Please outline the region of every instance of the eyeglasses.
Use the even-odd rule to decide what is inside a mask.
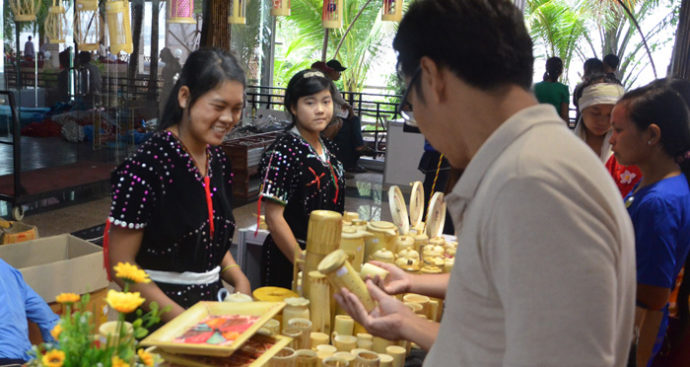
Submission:
[[[405,90],[402,97],[397,111],[403,119],[406,124],[412,126],[417,126],[417,123],[413,113],[413,108],[412,104],[408,100],[409,92],[419,78],[421,74],[421,67],[418,67],[413,74],[408,85]]]

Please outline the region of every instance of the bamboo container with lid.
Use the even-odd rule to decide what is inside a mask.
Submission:
[[[383,280],[389,275],[388,271],[380,267],[370,263],[367,263],[362,266],[360,273],[360,277],[363,279],[369,278],[373,279],[377,275]]]
[[[330,339],[329,335],[321,332],[311,332],[310,335],[310,340],[311,348],[315,350],[317,346],[322,345],[328,345],[330,341]]]
[[[310,300],[310,312],[313,325],[312,331],[320,332],[329,335],[331,328],[331,289],[325,275],[316,270],[309,272],[307,282],[310,283],[308,296]]]
[[[374,260],[382,262],[387,263],[393,264],[394,262],[395,256],[393,252],[387,249],[380,249],[371,255],[370,260]]]
[[[305,319],[310,320],[310,313],[309,308],[310,302],[308,299],[300,297],[296,297],[292,298],[286,298],[284,301],[286,304],[282,314],[282,330],[284,330],[288,327],[290,319],[297,318],[301,318]]]
[[[365,239],[365,255],[364,262],[368,261],[373,253],[381,249],[387,249],[389,245],[388,244],[397,234],[397,228],[394,223],[383,221],[375,221],[367,223],[367,231],[372,235]]]
[[[340,248],[347,253],[348,259],[355,270],[359,272],[363,263],[365,247],[365,238],[371,236],[368,232],[362,231],[354,227],[344,227],[341,234]]]
[[[327,276],[329,281],[333,287],[333,289],[337,291],[344,287],[356,295],[360,300],[365,308],[368,312],[374,309],[376,305],[374,301],[371,297],[365,284],[358,274],[347,260],[347,254],[341,250],[336,250],[324,258],[318,265],[318,270]]]
[[[354,320],[348,315],[336,315],[334,323],[334,335],[353,335],[354,327]]]

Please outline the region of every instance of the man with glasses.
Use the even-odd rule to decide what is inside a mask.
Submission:
[[[419,0],[411,4],[399,27],[393,46],[398,52],[398,63],[407,87],[401,110],[408,123],[417,124],[430,143],[446,156],[451,165],[465,171],[446,201],[456,227],[459,245],[452,274],[434,275],[412,275],[382,263],[391,273],[385,280],[367,281],[368,289],[379,305],[369,314],[353,294],[344,289],[336,296],[345,309],[371,333],[389,339],[410,339],[428,351],[426,366],[622,366],[626,363],[633,332],[635,281],[634,239],[631,224],[617,190],[598,158],[565,127],[552,105],[539,105],[530,91],[533,71],[532,43],[519,10],[509,0]],[[389,294],[410,292],[446,298],[440,325],[421,318]]]

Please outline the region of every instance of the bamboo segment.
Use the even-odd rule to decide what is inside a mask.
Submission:
[[[429,319],[433,321],[439,321],[439,301],[435,300],[436,299],[431,299],[429,302]]]
[[[346,315],[336,315],[334,325],[334,333],[337,335],[352,335],[354,327],[354,320],[350,316]]]
[[[325,333],[326,335],[330,334],[331,327],[330,286],[325,275],[317,271],[311,271],[308,275],[308,283],[310,283],[308,296],[310,300],[310,306],[311,320],[313,325],[312,330],[318,332]]]
[[[360,348],[367,349],[371,350],[371,349],[373,345],[373,337],[371,334],[365,333],[358,333],[356,334],[357,340],[357,346]]]
[[[316,345],[315,349],[319,357],[319,358],[323,359],[323,358],[331,356],[335,353],[337,352],[337,348],[335,346],[328,344],[323,344],[321,345]]]
[[[312,271],[317,270],[318,265],[325,256],[338,249],[340,243],[342,228],[342,214],[333,211],[323,210],[316,210],[311,212],[308,224],[308,228],[305,261],[303,271],[304,278]],[[309,295],[309,282],[302,281],[302,290],[304,295]]]
[[[311,332],[310,335],[311,348],[314,349],[318,346],[321,345],[328,345],[329,343],[329,335],[321,332]]]
[[[393,359],[393,367],[403,367],[405,361],[406,349],[402,347],[398,346],[388,346],[386,349],[386,354],[392,355]]]
[[[334,346],[340,351],[344,351],[349,352],[357,347],[357,338],[351,335],[343,335],[337,334],[334,339]]]
[[[344,352],[340,351],[333,354],[334,357],[341,358],[346,360],[351,364],[352,364],[355,358],[355,356],[348,352]]]
[[[330,356],[331,357],[326,357],[322,362],[322,366],[327,367],[346,367],[350,366],[348,360],[341,358]]]
[[[295,363],[296,367],[318,367],[319,363],[316,352],[309,349],[300,349],[295,351]]]
[[[373,340],[373,351],[377,352],[378,353],[387,353],[386,348],[392,344],[392,342],[386,339],[378,337],[374,337]]]
[[[403,298],[403,302],[406,303],[410,302],[412,303],[416,303],[422,306],[422,310],[414,313],[424,314],[427,318],[431,318],[430,315],[430,298],[426,296],[412,293],[407,293]]]
[[[310,320],[301,318],[294,318],[289,321],[288,325],[288,329],[293,329],[301,331],[297,341],[298,349],[311,349],[310,340],[312,326],[312,322]]]
[[[353,367],[378,367],[380,363],[379,354],[367,351],[364,351],[357,354],[354,362]]]
[[[391,355],[383,353],[380,353],[379,356],[380,363],[379,367],[392,367],[394,359]]]
[[[347,256],[343,250],[336,250],[324,258],[318,266],[318,270],[322,273],[326,275],[334,290],[339,290],[344,287],[357,296],[360,300],[367,311],[370,312],[375,308],[376,304],[371,297],[365,284],[347,260]]]
[[[272,357],[269,363],[269,367],[295,367],[295,363],[296,355],[294,349],[287,347],[285,347]]]

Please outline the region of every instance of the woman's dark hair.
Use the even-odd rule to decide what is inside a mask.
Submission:
[[[179,89],[183,86],[187,86],[190,91],[190,100],[187,108],[189,109],[193,106],[197,99],[209,91],[214,89],[226,81],[236,81],[246,87],[246,80],[245,73],[234,54],[218,49],[200,49],[191,53],[183,66],[178,79],[170,93],[157,129],[164,130],[180,122],[182,118],[183,110],[179,105],[178,98]]]
[[[549,57],[546,62],[546,71],[543,77],[544,81],[556,82],[562,73],[563,71],[563,61],[558,57]]]
[[[625,94],[618,103],[625,105],[628,116],[640,131],[644,131],[653,123],[659,126],[661,133],[660,143],[665,154],[676,159],[690,186],[690,159],[684,159],[690,148],[690,115],[686,102],[676,90],[670,86],[668,82],[656,81],[646,86],[631,91]]]
[[[291,116],[292,123],[288,126],[288,130],[292,128],[296,122],[296,117],[292,112],[292,108],[296,106],[299,98],[315,94],[327,89],[331,92],[331,96],[335,100],[337,93],[335,86],[332,81],[325,76],[321,71],[313,69],[307,69],[299,72],[292,77],[289,82],[285,91],[284,102],[285,111]]]
[[[590,75],[600,73],[604,73],[603,63],[600,59],[596,58],[590,58],[585,61],[583,65],[584,73],[584,78],[588,77]]]

